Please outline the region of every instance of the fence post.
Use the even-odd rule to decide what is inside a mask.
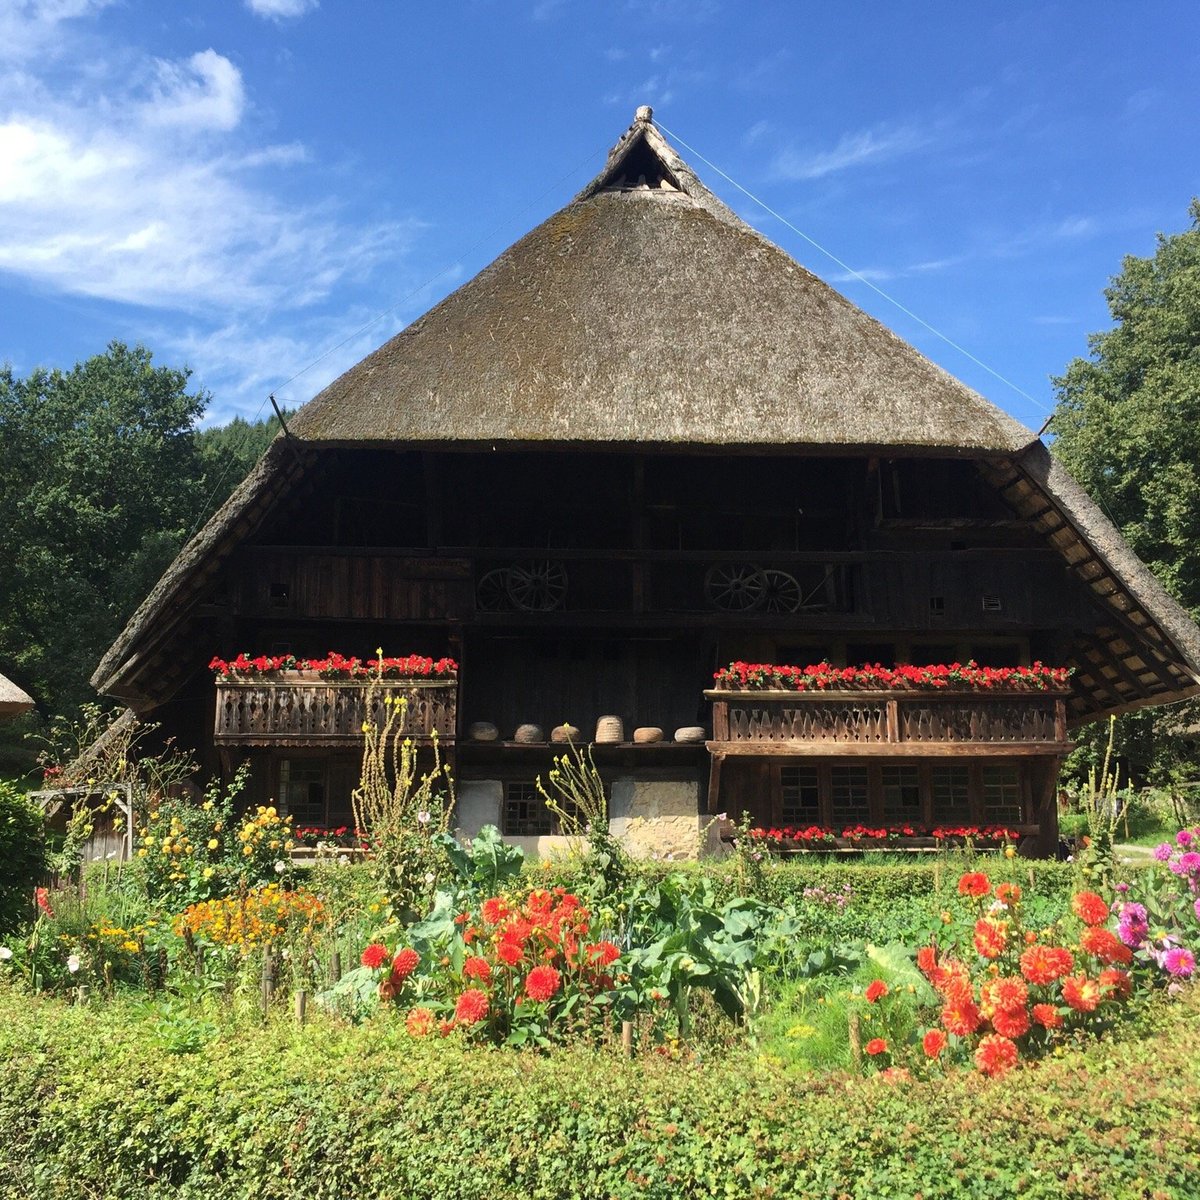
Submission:
[[[340,952],[335,950],[331,956],[330,967],[330,975],[331,983],[337,983],[342,976],[342,964]]]
[[[264,954],[263,960],[261,989],[262,993],[262,1006],[264,1015],[268,1012],[274,995],[275,983],[274,963],[272,952],[268,948]]]
[[[307,990],[301,989],[295,993],[295,1018],[298,1025],[303,1026],[306,1022],[307,998]]]

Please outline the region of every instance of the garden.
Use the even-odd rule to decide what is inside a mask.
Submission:
[[[1200,998],[1194,984],[1200,940],[1200,825],[1187,824],[1134,863],[1113,851],[1114,806],[1094,805],[1093,834],[1071,862],[1023,861],[999,831],[976,843],[969,831],[919,860],[875,851],[868,863],[812,852],[788,859],[771,853],[769,832],[738,825],[729,854],[684,865],[633,861],[606,830],[604,786],[587,750],[569,745],[539,786],[570,838],[571,854],[534,864],[490,827],[468,844],[451,835],[453,782],[443,761],[422,757],[388,709],[367,728],[354,827],[296,857],[297,829],[273,805],[244,805],[242,775],[194,800],[168,785],[172,764],[143,755],[129,862],[76,863],[95,810],[82,806],[48,847],[39,810],[9,784],[0,794],[0,1067],[0,1180],[4,1196],[919,1196],[1193,1196],[1200,1151]]]

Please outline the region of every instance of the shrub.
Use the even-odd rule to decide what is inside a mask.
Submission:
[[[0,936],[16,930],[30,918],[34,887],[41,882],[46,870],[46,855],[43,818],[39,808],[8,782],[0,781]]]

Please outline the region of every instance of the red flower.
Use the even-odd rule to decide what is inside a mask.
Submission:
[[[362,965],[371,969],[377,969],[388,959],[389,953],[386,946],[381,943],[372,943],[365,948],[361,957]]]
[[[408,1014],[406,1018],[406,1027],[409,1034],[415,1037],[425,1037],[432,1031],[434,1024],[434,1015],[430,1009],[423,1007],[414,1007]]]
[[[49,893],[48,889],[44,886],[35,887],[35,901],[38,908],[48,916],[53,916],[53,911],[48,899]]]
[[[922,1041],[923,1050],[926,1056],[931,1059],[937,1059],[945,1048],[948,1042],[946,1034],[942,1030],[932,1029],[925,1034]]]
[[[1036,985],[1046,985],[1067,974],[1074,968],[1073,958],[1065,948],[1034,945],[1023,952],[1020,959],[1021,972],[1027,981]]]
[[[523,947],[515,941],[506,939],[498,944],[496,952],[498,958],[504,963],[513,967],[523,959]]]
[[[1007,932],[1003,926],[987,918],[981,918],[975,923],[974,932],[974,942],[976,949],[981,956],[988,959],[995,959],[1005,950],[1007,943]]]
[[[588,962],[601,966],[607,966],[620,957],[620,949],[610,941],[605,940],[587,947]]]
[[[1098,980],[1102,993],[1106,993],[1115,998],[1125,999],[1130,996],[1132,989],[1132,981],[1128,972],[1109,967],[1100,972]]]
[[[465,1025],[471,1025],[483,1020],[487,1016],[489,1009],[489,999],[485,992],[477,988],[469,988],[460,995],[455,1008],[455,1021]]]
[[[941,1012],[941,1022],[947,1031],[961,1037],[969,1036],[978,1029],[982,1019],[979,1008],[967,997],[959,996],[948,1001]]]
[[[985,1011],[1002,1011],[1013,1012],[1024,1008],[1028,997],[1028,990],[1024,981],[1020,977],[1000,976],[983,984],[980,992]]]
[[[885,1039],[876,1037],[868,1041],[864,1048],[867,1055],[872,1057],[888,1052],[888,1046]]]
[[[1041,1003],[1033,1006],[1032,1013],[1033,1020],[1048,1030],[1062,1027],[1063,1023],[1062,1017],[1054,1005],[1047,1003]]]
[[[1030,1026],[1029,1013],[1023,1008],[1008,1010],[995,1010],[990,1018],[992,1026],[996,1033],[1011,1039],[1019,1038],[1028,1032]]]
[[[393,960],[391,978],[394,985],[400,986],[416,968],[419,964],[420,958],[416,950],[410,947],[405,947],[397,952]]]
[[[1082,975],[1070,976],[1064,979],[1062,986],[1063,998],[1068,1005],[1077,1011],[1084,1012],[1094,1011],[1101,999],[1101,992],[1099,983]]]
[[[870,983],[866,989],[865,995],[868,1002],[874,1003],[882,997],[888,994],[888,988],[885,982],[879,979],[875,979]]]
[[[975,1055],[976,1066],[983,1074],[993,1077],[1001,1076],[1017,1064],[1018,1056],[1017,1048],[1010,1039],[993,1033],[984,1037],[981,1041]]]
[[[921,972],[927,976],[933,972],[937,964],[937,954],[936,947],[928,945],[918,949],[916,957],[916,963]]]
[[[1109,906],[1097,893],[1086,891],[1074,895],[1071,902],[1073,913],[1086,924],[1094,926],[1103,924],[1108,918],[1110,914]]]
[[[1080,940],[1080,947],[1086,952],[1093,955],[1106,964],[1126,964],[1132,961],[1132,952],[1114,933],[1107,929],[1096,927],[1089,927],[1083,931]]]
[[[466,978],[485,983],[491,980],[491,968],[489,964],[483,957],[467,957],[463,966],[463,974]]]
[[[998,885],[996,889],[996,894],[997,900],[1006,905],[1011,906],[1019,902],[1022,897],[1022,891],[1019,885],[1013,883],[1005,882]]]
[[[974,898],[982,898],[990,892],[990,883],[986,875],[981,872],[974,872],[961,875],[958,885],[958,891],[960,895],[968,896]]]
[[[559,989],[561,978],[560,973],[551,966],[542,965],[533,968],[526,979],[525,988],[526,996],[536,1002],[548,1001]]]
[[[483,903],[481,911],[483,920],[489,924],[498,924],[510,915],[511,911],[503,899],[496,897],[486,899]]]

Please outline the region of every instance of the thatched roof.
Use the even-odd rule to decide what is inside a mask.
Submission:
[[[0,674],[0,718],[13,716],[34,708],[34,701],[30,696],[4,676]]]
[[[707,190],[641,111],[612,152],[604,169],[574,200],[425,315],[331,384],[289,421],[292,437],[279,437],[246,481],[182,552],[103,659],[91,682],[143,709],[172,694],[186,665],[168,651],[185,633],[189,610],[224,562],[319,459],[320,447],[390,445],[573,448],[598,445],[959,456],[972,459],[1014,510],[1042,532],[1092,594],[1102,621],[1071,649],[1075,720],[1180,698],[1200,691],[1200,633],[1033,433],[938,368],[750,228]]]
[[[484,270],[325,389],[289,423],[297,438],[328,444],[478,442],[880,447],[978,455],[1012,452],[1034,441],[1033,433],[943,371],[754,231],[708,192],[647,120],[638,120],[614,150],[604,171],[572,203],[528,234]]]

